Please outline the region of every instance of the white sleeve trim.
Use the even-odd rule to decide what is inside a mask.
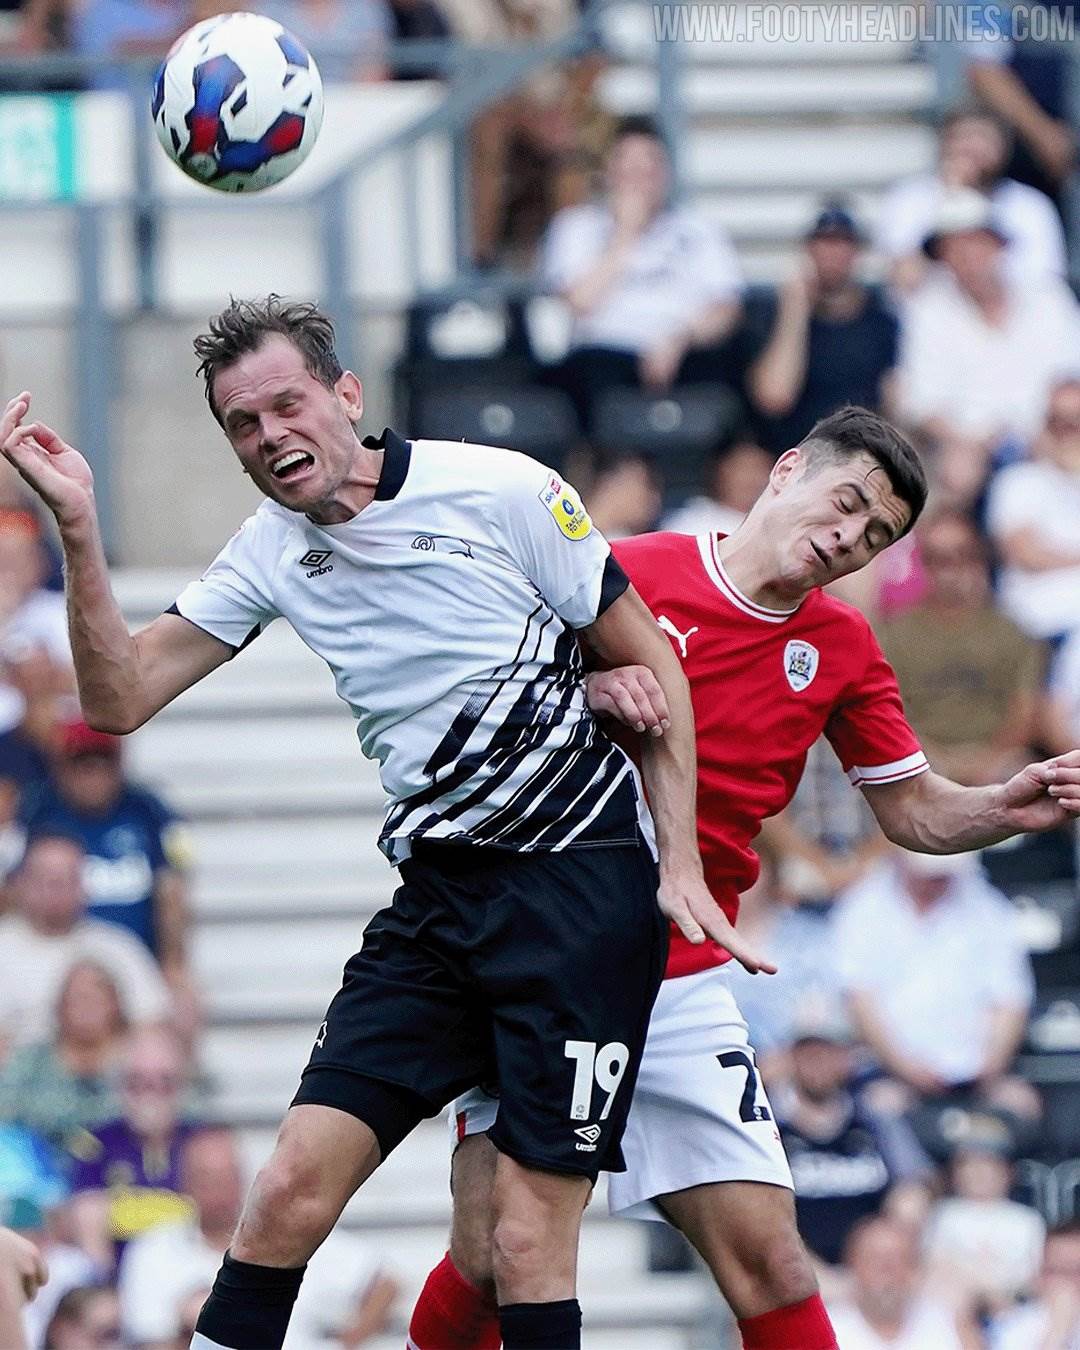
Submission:
[[[853,785],[861,787],[887,784],[916,776],[929,770],[929,764],[923,752],[919,750],[900,760],[877,766],[855,766],[848,771],[848,776]]]

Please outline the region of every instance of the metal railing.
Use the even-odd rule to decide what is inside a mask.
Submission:
[[[388,46],[386,62],[394,73],[437,72],[445,82],[445,94],[438,106],[352,155],[310,199],[261,197],[257,209],[293,210],[314,200],[319,213],[319,239],[326,293],[341,336],[341,354],[346,363],[356,365],[355,336],[363,309],[355,300],[355,273],[364,266],[349,242],[348,191],[351,184],[393,156],[404,156],[409,287],[415,295],[423,292],[417,207],[423,142],[439,134],[451,141],[454,170],[454,277],[447,290],[464,294],[477,285],[506,291],[527,289],[525,278],[474,271],[471,265],[470,130],[478,114],[519,88],[540,71],[604,49],[600,21],[606,0],[593,0],[570,30],[547,41],[496,48],[472,48],[454,40],[402,41]],[[148,133],[147,93],[156,61],[84,58],[56,52],[31,57],[0,57],[0,89],[15,93],[96,86],[106,77],[114,88],[118,71],[129,96],[133,131],[135,190],[125,205],[133,214],[137,309],[148,314],[158,307],[157,256],[162,212],[243,210],[247,204],[206,192],[197,199],[164,202],[153,187],[153,142]],[[75,433],[94,470],[106,544],[115,541],[115,516],[110,482],[111,454],[110,412],[118,382],[114,324],[101,292],[106,207],[96,202],[34,203],[0,200],[0,211],[11,213],[48,209],[73,213],[79,297],[72,319],[74,345]],[[656,43],[658,89],[656,117],[672,150],[678,184],[678,153],[683,122],[677,42]]]

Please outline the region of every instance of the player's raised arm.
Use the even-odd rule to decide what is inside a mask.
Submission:
[[[69,629],[83,715],[96,729],[123,734],[135,729],[173,698],[229,658],[232,648],[176,615],[163,615],[134,638],[129,632],[111,589],[95,506],[92,471],[83,456],[42,422],[23,423],[31,404],[26,391],[8,403],[0,419],[0,451],[48,507],[57,520],[64,556]]]
[[[738,934],[706,888],[697,841],[696,790],[697,771],[694,721],[688,683],[670,644],[638,593],[630,586],[593,623],[581,631],[582,638],[605,664],[615,667],[645,665],[659,685],[670,716],[670,727],[662,737],[646,736],[642,743],[642,770],[656,827],[660,858],[660,907],[692,942],[701,943],[708,936],[721,944],[750,971],[775,973],[775,967],[758,956]]]

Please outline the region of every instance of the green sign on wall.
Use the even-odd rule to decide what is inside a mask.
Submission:
[[[13,95],[0,97],[0,199],[16,201],[45,201],[72,200],[76,194],[75,101],[72,95]]]

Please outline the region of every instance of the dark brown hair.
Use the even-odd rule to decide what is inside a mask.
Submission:
[[[259,301],[231,300],[227,308],[209,321],[209,331],[196,337],[193,346],[199,361],[197,372],[204,380],[206,398],[216,420],[222,422],[213,394],[215,377],[243,356],[256,350],[271,336],[280,335],[290,341],[302,355],[307,369],[320,382],[331,390],[344,371],[334,348],[335,333],[332,321],[311,302],[287,302],[275,293]]]
[[[910,507],[910,519],[901,533],[906,534],[914,525],[925,506],[928,490],[926,475],[918,454],[908,440],[885,419],[865,408],[855,405],[849,405],[819,421],[798,445],[812,458],[839,460],[865,455],[873,459],[888,476],[893,492]]]

